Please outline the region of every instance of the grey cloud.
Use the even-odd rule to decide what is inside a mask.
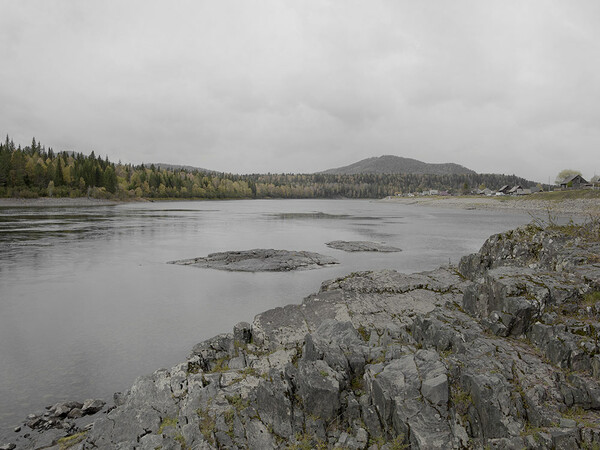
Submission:
[[[600,141],[597,125],[600,114],[597,52],[600,46],[600,5],[590,0],[569,3],[553,0],[479,2],[475,0],[418,2],[382,0],[365,3],[360,1],[193,1],[169,2],[159,0],[107,2],[87,1],[0,2],[0,102],[0,122],[14,139],[27,144],[33,135],[49,146],[108,154],[113,159],[134,162],[158,160],[237,172],[316,171],[387,152],[432,162],[456,162],[483,172],[506,172],[544,181],[566,165],[585,171],[591,167]]]

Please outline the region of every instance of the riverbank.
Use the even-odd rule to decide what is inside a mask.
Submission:
[[[388,197],[376,201],[410,205],[472,210],[494,210],[539,213],[548,213],[552,215],[573,216],[600,216],[600,198],[566,198],[550,199],[534,195],[517,197],[506,196],[500,197],[468,196],[435,196],[413,197]],[[123,203],[122,201],[90,198],[83,197],[77,198],[55,198],[41,197],[33,199],[0,198],[0,208],[29,207],[109,206]],[[136,202],[156,201],[161,202],[184,201],[210,201],[206,199],[133,199],[127,201]]]
[[[31,207],[69,207],[92,206],[112,206],[121,203],[121,202],[113,200],[97,199],[84,197],[72,198],[58,198],[41,197],[30,199],[8,198],[0,198],[0,208]]]
[[[532,195],[530,196],[513,197],[507,196],[498,197],[470,196],[461,197],[447,196],[401,197],[386,197],[380,201],[410,205],[451,208],[460,209],[499,210],[539,213],[544,212],[554,215],[570,215],[583,216],[592,215],[596,216],[600,215],[600,198],[580,198],[548,199]]]
[[[320,290],[299,304],[276,308],[257,315],[252,323],[238,323],[231,333],[225,333],[196,345],[185,362],[137,379],[129,392],[115,396],[113,408],[99,413],[93,424],[84,426],[73,419],[69,434],[58,419],[56,428],[40,432],[25,427],[14,434],[17,449],[74,443],[79,448],[264,448],[339,448],[360,449],[405,448],[420,449],[475,448],[595,448],[600,445],[600,359],[598,343],[600,323],[600,222],[577,226],[540,228],[529,226],[489,237],[479,252],[463,258],[458,266],[409,275],[390,270],[358,272],[323,283]],[[60,441],[67,434],[74,437]]]

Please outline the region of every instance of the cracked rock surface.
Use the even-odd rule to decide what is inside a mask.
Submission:
[[[243,448],[454,449],[548,449],[598,448],[600,444],[600,366],[598,342],[600,338],[600,228],[597,224],[579,228],[526,228],[490,237],[479,253],[463,258],[458,269],[450,267],[409,275],[392,271],[360,272],[323,283],[320,291],[306,298],[300,305],[290,305],[260,313],[253,322],[236,324],[232,333],[225,333],[196,345],[186,362],[138,379],[113,409],[97,418],[90,429],[81,433],[75,448],[181,449]],[[16,442],[18,448],[39,448],[37,439],[45,434],[35,433]]]
[[[267,249],[255,249],[243,251],[232,251],[209,254],[208,256],[174,261],[169,262],[170,264],[185,265],[231,271],[253,272],[272,271],[288,271],[304,269],[311,269],[339,263],[334,258],[314,252]]]

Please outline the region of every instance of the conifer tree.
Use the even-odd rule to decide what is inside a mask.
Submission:
[[[56,186],[60,186],[64,185],[64,178],[62,166],[62,161],[59,157],[56,161],[56,168],[54,174],[54,185]]]

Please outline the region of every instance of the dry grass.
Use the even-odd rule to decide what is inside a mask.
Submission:
[[[562,201],[566,200],[583,199],[600,199],[600,189],[580,189],[576,190],[575,189],[571,190],[555,191],[545,192],[541,192],[533,194],[528,198],[535,200]]]

